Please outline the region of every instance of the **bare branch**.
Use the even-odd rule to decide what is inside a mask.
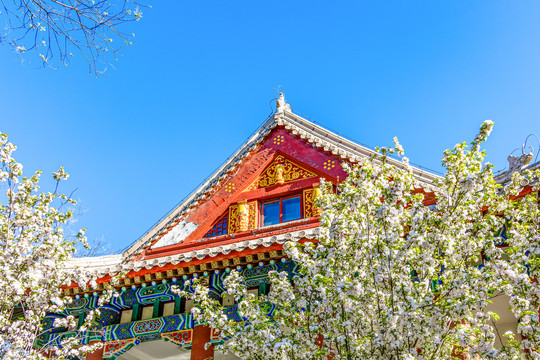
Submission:
[[[0,0],[0,21],[4,22],[0,35],[0,42],[9,45],[19,54],[33,54],[45,66],[56,62],[63,65],[69,65],[72,57],[77,53],[81,54],[86,60],[89,66],[89,73],[97,76],[103,74],[111,58],[117,61],[121,44],[132,45],[128,39],[135,35],[127,33],[120,29],[122,24],[141,20],[142,16],[140,8],[145,6],[135,1],[129,0],[114,0],[110,1],[94,0]]]

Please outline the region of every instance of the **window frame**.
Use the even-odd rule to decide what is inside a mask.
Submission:
[[[226,235],[228,234],[229,222],[229,210],[227,210],[227,212],[215,221],[214,222],[209,231],[203,235],[203,238],[213,238],[219,236]],[[212,235],[213,231],[214,233],[214,228],[220,226],[221,226],[221,234]],[[223,227],[224,224],[223,224],[224,220],[226,225],[227,226]]]
[[[297,193],[291,195],[275,198],[260,201],[259,208],[259,212],[260,216],[259,225],[261,227],[273,226],[294,221],[300,220],[304,218],[303,197],[301,193]],[[299,198],[300,214],[299,218],[287,221],[283,221],[283,200],[291,199],[292,198]],[[268,204],[274,203],[279,202],[279,222],[275,224],[269,225],[264,225],[264,206]]]

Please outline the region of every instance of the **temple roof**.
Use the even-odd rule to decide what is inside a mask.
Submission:
[[[282,245],[287,241],[296,241],[304,239],[315,239],[318,234],[318,228],[311,228],[313,229],[302,230],[273,235],[260,238],[233,243],[228,245],[211,247],[201,250],[197,250],[154,259],[139,261],[127,261],[123,258],[122,254],[92,257],[78,258],[74,258],[68,263],[68,267],[83,267],[88,270],[95,272],[99,277],[109,275],[113,276],[121,272],[138,271],[145,269],[149,270],[155,267],[162,267],[169,264],[177,265],[182,262],[188,263],[193,260],[201,260],[205,258],[211,258],[221,254],[228,254],[234,251],[240,252],[248,249],[267,248],[273,245],[278,244]]]
[[[351,141],[312,122],[292,112],[289,105],[285,101],[282,93],[278,101],[277,111],[251,136],[244,145],[197,189],[150,230],[128,248],[123,255],[126,259],[130,258],[140,250],[151,243],[154,238],[158,236],[177,220],[187,213],[201,201],[207,193],[224,181],[227,177],[266,137],[275,127],[282,126],[291,133],[310,143],[315,147],[320,148],[351,162],[355,162],[362,158],[368,157],[374,154],[374,151]],[[434,191],[433,180],[439,176],[417,168],[413,167],[413,171],[420,187],[430,191]],[[392,160],[397,167],[403,165],[399,160]]]
[[[287,239],[314,238],[317,232],[316,228],[265,237],[264,235],[258,238],[225,245],[210,245],[180,254],[147,260],[137,261],[137,255],[151,246],[155,247],[157,240],[167,246],[170,243],[180,242],[194,230],[194,225],[183,221],[197,206],[207,200],[213,189],[224,185],[244,161],[257,150],[259,146],[276,127],[283,128],[290,134],[304,140],[314,148],[321,150],[345,161],[356,162],[361,159],[374,155],[374,151],[356,143],[318,125],[292,112],[290,107],[285,100],[282,93],[277,102],[277,110],[234,154],[197,189],[163,218],[145,234],[126,249],[122,254],[91,258],[74,259],[70,264],[94,268],[100,274],[115,273],[121,270],[136,270],[144,267],[148,269],[168,263],[176,264],[182,261],[200,260],[207,256],[215,256],[219,253],[226,254],[233,250],[240,251],[246,248],[253,248],[282,243]],[[413,166],[413,171],[419,187],[429,192],[434,190],[433,181],[438,176]],[[397,166],[404,166],[399,160],[390,159]]]

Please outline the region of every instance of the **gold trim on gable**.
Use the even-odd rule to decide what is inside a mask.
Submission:
[[[316,174],[289,160],[282,155],[278,155],[270,165],[261,173],[257,179],[244,190],[244,192],[266,187],[293,182],[299,180],[315,177],[317,177]]]

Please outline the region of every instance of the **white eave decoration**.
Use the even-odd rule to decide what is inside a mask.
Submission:
[[[114,260],[108,263],[109,266],[93,267],[91,270],[100,276],[113,275],[117,273],[121,270],[128,271],[130,270],[137,271],[144,269],[150,270],[154,267],[161,267],[170,263],[176,265],[183,262],[188,263],[194,259],[201,260],[205,258],[211,258],[221,254],[225,255],[235,251],[240,252],[247,248],[254,249],[261,247],[268,247],[274,244],[283,244],[287,241],[298,241],[304,239],[316,239],[319,234],[319,227],[310,229],[297,231],[289,233],[264,237],[256,239],[243,241],[236,243],[206,248],[156,259],[152,259],[125,263],[120,265],[119,261],[121,255],[114,255]],[[91,260],[93,264],[100,264],[94,259],[102,259],[108,257],[97,257],[95,258],[86,258],[78,259],[77,265],[85,265]]]
[[[102,270],[107,268],[112,269],[116,269],[120,270],[120,265],[122,261],[122,257],[122,254],[112,255],[90,257],[72,258],[65,264],[68,269],[78,268],[77,267],[92,271],[93,270]]]

